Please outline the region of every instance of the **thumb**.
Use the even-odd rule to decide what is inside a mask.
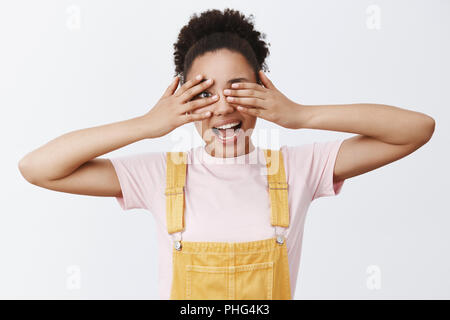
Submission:
[[[176,76],[172,81],[170,85],[168,86],[163,95],[163,97],[167,97],[168,96],[173,95],[173,94],[178,86],[179,80],[179,76]]]
[[[260,78],[265,87],[270,89],[274,89],[276,88],[271,81],[262,70],[259,70],[259,72]]]

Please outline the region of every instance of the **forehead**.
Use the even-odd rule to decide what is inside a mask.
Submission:
[[[254,72],[250,65],[242,54],[225,49],[221,49],[213,52],[208,52],[203,55],[196,58],[193,63],[186,77],[186,81],[193,78],[198,74],[202,74],[206,78],[212,78],[217,82],[224,82],[234,78],[246,78],[252,81],[256,81],[255,78]]]

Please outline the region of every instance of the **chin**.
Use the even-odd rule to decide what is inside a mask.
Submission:
[[[206,144],[206,148],[207,152],[216,157],[234,157],[238,156],[243,155],[251,151],[249,146],[250,144],[250,136],[252,135],[246,134],[245,128],[239,127],[233,132],[227,132],[227,135],[216,130],[212,128],[207,130],[203,136],[203,140],[204,140]],[[251,133],[254,129],[250,129],[247,133]]]

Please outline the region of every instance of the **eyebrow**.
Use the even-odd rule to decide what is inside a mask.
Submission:
[[[245,81],[250,82],[247,78],[243,77],[239,77],[241,78],[234,78],[227,81],[227,84],[232,84],[238,82],[243,82]],[[208,79],[202,79],[201,82],[203,82],[207,80]]]
[[[239,78],[237,78],[231,79],[226,82],[229,84],[233,84],[233,83],[246,81],[249,82],[249,80],[247,78],[243,77]]]

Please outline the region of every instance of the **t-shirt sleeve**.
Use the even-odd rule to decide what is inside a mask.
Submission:
[[[339,194],[341,190],[345,180],[342,180],[338,182],[333,182],[334,169],[339,149],[344,139],[338,139],[340,140],[321,142],[316,142],[312,144],[312,151],[311,174],[310,178],[313,190],[313,195],[312,200],[322,197],[329,196],[334,196]]]
[[[123,210],[138,209],[143,209],[150,210],[156,193],[159,192],[164,184],[162,180],[165,176],[164,172],[165,168],[165,158],[164,153],[158,152],[150,152],[145,153],[109,158],[114,168],[120,184],[122,192],[122,196],[115,197],[117,201]]]

